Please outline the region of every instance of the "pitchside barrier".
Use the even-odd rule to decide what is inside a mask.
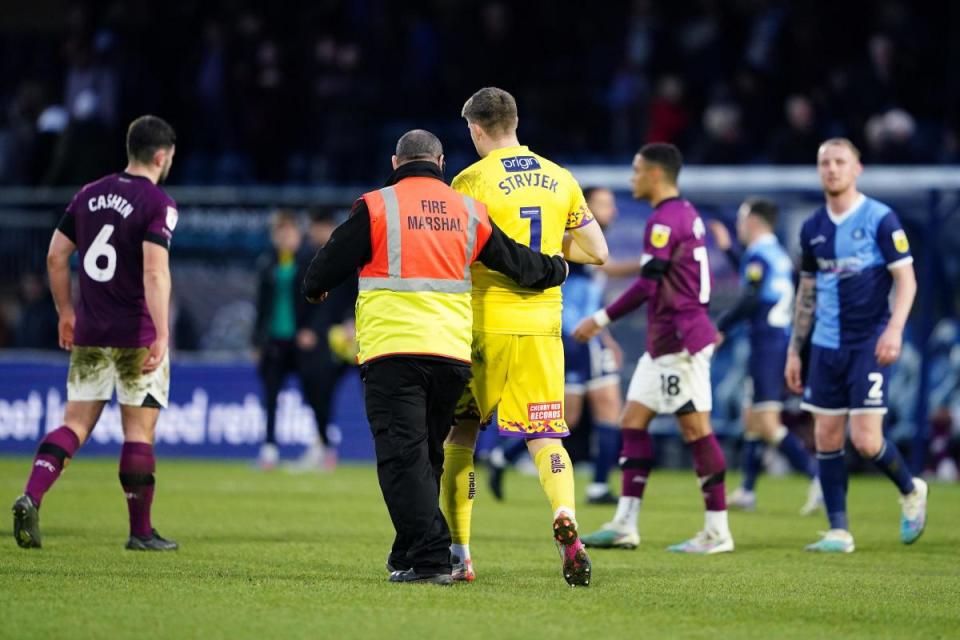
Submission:
[[[234,362],[217,363],[178,358],[171,365],[170,405],[160,413],[156,437],[157,448],[163,455],[255,458],[265,433],[265,416],[260,403],[260,385],[252,363]],[[0,452],[32,454],[43,435],[61,425],[66,398],[65,387],[66,358],[55,354],[28,352],[18,355],[7,352],[0,356]],[[363,411],[359,377],[355,369],[344,376],[337,388],[330,434],[339,447],[341,457],[348,459],[373,460],[373,448]],[[277,440],[282,456],[292,459],[317,439],[316,423],[297,386],[289,386],[279,395],[276,429]],[[117,452],[123,439],[118,405],[111,403],[105,410],[84,450],[94,454]]]
[[[346,209],[365,186],[344,188],[272,187],[170,187],[181,213],[172,248],[175,313],[187,318],[195,336],[175,335],[174,340],[194,352],[175,351],[170,408],[161,419],[158,435],[160,449],[179,455],[252,457],[263,435],[263,416],[258,403],[259,385],[247,351],[254,318],[255,260],[268,247],[267,220],[271,209],[280,206],[297,210],[318,206]],[[887,392],[892,409],[888,421],[892,436],[911,450],[911,465],[921,467],[927,450],[927,417],[932,409],[947,407],[960,417],[957,356],[960,343],[955,325],[960,288],[960,170],[937,167],[868,167],[859,184],[864,192],[893,206],[901,217],[915,255],[920,291],[906,334],[904,355]],[[823,202],[816,171],[811,167],[686,167],[681,174],[681,191],[707,218],[721,220],[732,230],[738,204],[749,194],[774,198],[782,210],[777,234],[796,257],[798,232],[804,218]],[[0,452],[30,452],[45,431],[58,425],[63,404],[66,360],[57,354],[0,350]],[[49,236],[74,188],[0,188],[0,309],[15,308],[16,284],[24,273],[42,271]],[[613,188],[621,214],[607,234],[614,260],[638,260],[649,207],[629,197],[629,166],[578,166],[572,169],[582,185]],[[747,349],[743,336],[735,333],[717,353],[713,370],[715,428],[724,436],[736,436],[742,428],[740,418]],[[339,388],[334,419],[342,436],[341,454],[344,458],[373,459],[355,371]],[[312,417],[294,384],[283,394],[277,433],[285,453],[293,454],[316,436]],[[711,313],[717,315],[732,304],[740,291],[735,270],[711,243],[709,256],[713,280]],[[624,387],[642,351],[646,328],[645,314],[641,311],[612,326],[625,354]],[[116,408],[109,408],[90,446],[105,452],[115,450],[120,437]],[[630,283],[626,279],[609,281],[607,295],[611,300]],[[671,419],[656,422],[653,430],[665,436],[676,432]]]

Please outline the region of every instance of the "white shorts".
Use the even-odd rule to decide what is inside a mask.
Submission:
[[[169,351],[165,356],[162,365],[150,373],[142,374],[142,365],[148,354],[148,348],[130,348],[74,346],[71,353],[67,385],[67,401],[109,401],[116,387],[118,402],[123,405],[138,407],[166,407],[168,403],[170,374]]]
[[[710,376],[710,362],[715,348],[711,345],[692,355],[685,350],[679,353],[664,355],[654,359],[647,352],[642,356],[635,370],[627,392],[627,400],[640,403],[659,414],[668,414],[696,412],[709,412],[712,408],[712,394]]]

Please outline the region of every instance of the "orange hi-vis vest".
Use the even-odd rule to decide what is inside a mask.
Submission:
[[[360,271],[356,318],[359,363],[391,355],[432,355],[470,362],[472,337],[471,266],[488,240],[492,231],[485,205],[453,190],[440,180],[428,177],[408,177],[391,186],[364,194],[363,199],[369,212],[371,233],[371,259]]]

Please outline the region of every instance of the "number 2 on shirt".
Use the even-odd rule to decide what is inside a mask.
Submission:
[[[530,220],[530,237],[529,248],[540,253],[541,247],[541,233],[542,229],[541,210],[540,206],[532,207],[520,207],[520,218]]]

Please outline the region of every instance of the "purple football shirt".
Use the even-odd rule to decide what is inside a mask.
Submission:
[[[77,245],[79,256],[79,299],[76,309],[75,344],[79,346],[130,347],[146,347],[154,341],[156,332],[145,302],[143,279],[143,241],[153,242],[167,248],[177,221],[176,203],[147,178],[118,172],[85,186],[73,197],[58,228]]]
[[[691,203],[679,198],[670,198],[658,204],[647,223],[644,234],[644,253],[640,261],[645,265],[655,260],[665,270],[659,280],[641,276],[627,291],[605,309],[612,321],[647,302],[648,319],[647,350],[653,357],[684,351],[693,354],[714,343],[716,338],[716,331],[708,316],[708,308],[712,283],[707,254],[704,223]]]

